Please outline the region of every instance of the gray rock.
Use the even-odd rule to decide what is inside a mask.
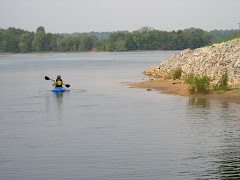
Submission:
[[[240,86],[240,39],[234,39],[234,40],[219,44],[215,44],[209,47],[198,48],[194,50],[186,49],[178,53],[151,67],[144,72],[147,76],[148,75],[159,78],[164,78],[167,76],[169,77],[174,71],[176,68],[181,67],[183,72],[182,73],[182,77],[186,77],[188,74],[193,73],[196,75],[206,75],[212,78],[215,78],[213,84],[218,82],[226,71],[228,72],[229,81],[229,85],[233,88]]]

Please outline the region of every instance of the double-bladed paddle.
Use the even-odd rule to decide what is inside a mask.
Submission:
[[[45,76],[45,80],[48,80],[55,81],[47,76]],[[62,84],[64,85],[68,88],[71,86],[68,84]]]

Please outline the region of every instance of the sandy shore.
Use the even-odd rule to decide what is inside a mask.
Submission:
[[[190,94],[188,90],[188,85],[184,83],[180,80],[151,80],[147,81],[138,83],[126,83],[132,87],[140,88],[153,89],[160,91],[162,93],[179,95],[184,96],[189,96],[203,98],[209,98],[222,100],[230,102],[239,103],[240,103],[240,89],[235,89],[228,91],[213,91],[208,94]]]

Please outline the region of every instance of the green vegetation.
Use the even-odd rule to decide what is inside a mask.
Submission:
[[[210,42],[215,42],[220,40],[223,39],[227,38],[239,32],[240,32],[240,30],[238,29],[234,29],[230,30],[214,30],[207,32],[212,38],[211,37]],[[113,32],[97,32],[91,31],[93,32],[86,33],[84,34],[93,35],[100,39],[102,38],[107,39],[110,35]],[[81,33],[76,32],[72,33],[62,33],[59,35],[64,36],[78,36],[83,34],[85,33]],[[126,33],[130,33],[127,31],[117,31],[117,33],[121,32]],[[190,28],[191,31],[193,31],[196,29],[194,28]]]
[[[44,27],[37,28],[36,32],[29,32],[24,30],[11,27],[7,29],[0,29],[0,52],[15,53],[38,52],[58,52],[81,51],[89,51],[93,50],[100,51],[119,51],[142,50],[180,50],[188,48],[194,49],[205,45],[210,42],[211,36],[207,34],[207,32],[200,29],[196,29],[194,28],[183,30],[167,32],[168,31],[161,31],[147,27],[144,27],[136,31],[130,33],[126,31],[121,32],[103,33],[103,34],[91,32],[92,33],[83,33],[65,34],[64,35],[50,33],[46,33]],[[106,36],[107,38],[100,37],[100,35]]]
[[[193,74],[189,74],[191,75],[188,75],[185,81],[185,83],[189,84],[191,86],[188,88],[190,93],[209,93],[210,89],[210,82],[214,79],[212,79],[206,75],[201,76],[203,77],[196,76]],[[229,89],[228,84],[228,75],[227,70],[222,76],[222,77],[216,86],[213,86],[212,89],[216,91],[228,90]]]
[[[175,69],[173,73],[173,78],[174,80],[182,78],[181,77],[182,70],[181,67],[179,67]]]
[[[75,33],[62,33],[59,35],[64,36],[69,36],[67,37],[72,36],[78,36],[84,34],[90,35],[91,37],[91,35],[95,36],[99,39],[104,38],[102,39],[107,39],[110,35],[112,32],[96,32],[92,31],[88,33],[84,32],[86,33],[73,32]],[[118,34],[120,32],[123,33],[121,32],[126,33],[130,33],[127,31],[117,31]]]
[[[203,77],[195,76],[194,74],[190,74],[185,81],[186,83],[190,85],[189,90],[189,92],[193,94],[194,93],[205,93],[203,94],[209,93],[210,89],[210,86],[211,78],[206,75],[201,76]]]
[[[230,30],[213,30],[207,33],[212,36],[212,39],[209,41],[214,42],[215,42],[229,37],[240,32],[240,30],[238,29],[234,29]]]
[[[238,33],[233,35],[227,38],[223,39],[220,40],[213,43],[206,45],[208,46],[212,46],[214,44],[221,44],[219,43],[230,41],[234,39],[240,38],[240,32]]]
[[[214,90],[218,91],[223,90],[228,90],[229,89],[228,86],[228,75],[227,70],[222,76],[221,80],[219,82],[214,88]]]
[[[198,48],[206,45],[210,43],[212,39],[212,34],[218,36],[217,38],[226,36],[236,31],[218,31],[216,30],[209,32],[196,28],[191,28],[183,30],[173,31],[170,32],[157,30],[149,27],[142,27],[141,29],[131,32],[126,31],[110,32],[102,32],[100,33],[96,32],[84,33],[60,34],[46,33],[44,27],[37,28],[36,32],[31,32],[24,30],[11,27],[7,29],[0,29],[0,52],[5,53],[16,53],[39,52],[53,52],[86,51],[96,50],[97,51],[120,51],[143,50],[181,50],[189,48],[192,49]]]

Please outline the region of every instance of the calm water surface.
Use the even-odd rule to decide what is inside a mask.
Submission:
[[[130,88],[122,83],[149,80],[142,71],[175,53],[174,51],[162,52],[94,53],[56,54],[9,55],[0,55],[0,124],[0,180],[41,180],[45,179],[58,180],[96,180],[121,179],[125,180],[178,179],[240,179],[240,105],[221,101],[192,98],[162,94],[156,91],[147,91],[146,89]],[[61,74],[64,82],[71,85],[68,91],[62,94],[51,93],[51,81],[44,80],[45,75],[55,79],[57,74]]]

